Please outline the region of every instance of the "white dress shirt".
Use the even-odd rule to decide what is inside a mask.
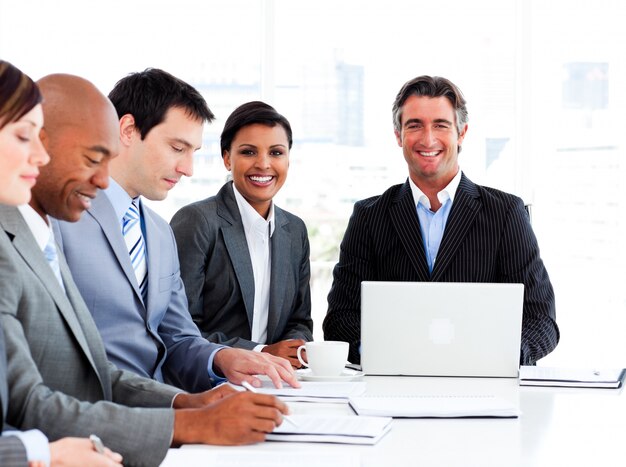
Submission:
[[[268,220],[264,219],[245,199],[237,190],[233,184],[233,189],[238,208],[241,216],[252,265],[254,281],[253,319],[251,331],[251,340],[260,343],[253,350],[261,351],[267,341],[267,329],[269,310],[271,267],[270,240],[274,230],[274,206],[271,202]]]
[[[54,238],[53,232],[49,218],[45,221],[29,204],[18,206],[18,209],[33,234],[38,245],[43,252],[51,237]]]

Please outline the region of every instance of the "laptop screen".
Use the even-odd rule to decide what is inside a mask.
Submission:
[[[474,376],[497,377],[517,377],[519,367],[523,298],[523,284],[416,282],[361,282],[361,363],[364,373],[372,375]]]

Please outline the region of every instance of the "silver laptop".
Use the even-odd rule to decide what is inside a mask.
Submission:
[[[519,366],[523,299],[523,284],[458,283],[392,282],[361,282],[361,365],[365,374],[372,375],[472,376],[483,377],[517,377]]]

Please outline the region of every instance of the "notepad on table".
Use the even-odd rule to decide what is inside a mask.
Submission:
[[[522,366],[519,373],[519,384],[525,386],[577,387],[590,388],[620,388],[626,369],[593,370],[595,369],[576,369],[549,367]]]
[[[400,418],[447,418],[480,417],[514,418],[521,414],[518,406],[503,398],[491,395],[407,395],[387,396],[363,395],[349,398],[350,405],[358,415],[381,416]]]
[[[328,416],[296,415],[289,416],[298,426],[288,423],[283,423],[272,432],[266,436],[266,440],[275,441],[308,442],[315,442],[374,445],[391,429],[392,419],[387,417]]]
[[[349,397],[363,394],[366,390],[366,382],[301,382],[301,388],[293,388],[286,385],[279,389],[274,387],[270,381],[263,381],[263,386],[255,390],[260,393],[274,395],[284,400],[291,402],[347,402]]]

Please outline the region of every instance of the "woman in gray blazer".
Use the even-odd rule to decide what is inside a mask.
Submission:
[[[43,125],[42,97],[39,88],[28,76],[8,62],[0,60],[0,203],[13,206],[25,204],[31,200],[31,188],[35,184],[39,171],[39,167],[48,163],[49,158],[39,138],[39,132]],[[25,432],[13,430],[4,425],[4,421],[10,399],[7,384],[7,371],[3,330],[0,326],[0,467],[32,467],[41,465],[92,466],[106,466],[121,465],[121,456],[106,449],[106,455],[95,452],[92,444],[89,439],[65,438],[49,444],[47,438],[38,430],[29,430]],[[0,294],[6,285],[0,283]]]
[[[272,199],[285,183],[289,165],[289,152],[292,146],[292,133],[290,123],[272,107],[256,100],[239,106],[228,118],[221,136],[221,148],[224,165],[233,178],[214,196],[187,206],[176,213],[171,222],[177,243],[182,277],[185,287],[191,315],[205,337],[214,342],[265,352],[288,359],[295,368],[300,366],[296,356],[296,348],[312,338],[310,287],[309,245],[306,228],[301,219],[275,205]]]

